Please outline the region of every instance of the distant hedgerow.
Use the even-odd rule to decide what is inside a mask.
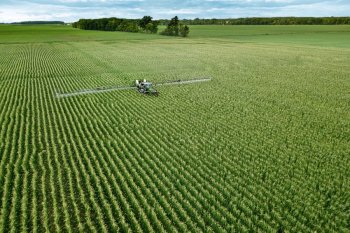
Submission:
[[[112,17],[113,18],[90,19],[80,19],[79,21],[72,24],[73,27],[85,30],[91,30],[112,31],[135,32],[157,33],[158,29],[158,22],[153,20],[151,16],[145,16],[141,19],[124,19]]]

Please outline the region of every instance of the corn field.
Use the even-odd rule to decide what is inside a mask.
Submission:
[[[137,40],[124,42],[98,41],[6,43],[0,45],[0,232],[284,232],[349,232],[350,200],[350,120],[349,116],[350,98],[350,49],[260,44],[232,43],[228,40],[176,39],[167,38],[148,41]],[[103,86],[128,85],[137,78],[153,81],[188,79],[202,76],[214,77],[210,82],[158,87],[160,97],[144,96],[133,90],[118,91],[56,99],[55,94]]]

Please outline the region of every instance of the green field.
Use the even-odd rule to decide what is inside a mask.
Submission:
[[[350,232],[350,26],[191,26],[190,38],[177,38],[136,33],[84,31],[65,26],[18,26],[0,25],[0,232],[264,232]],[[148,79],[155,82],[165,80],[192,79],[200,77],[212,77],[212,81],[203,83],[157,87],[160,97],[144,96],[132,90],[56,98],[56,92],[73,92],[77,90],[118,85],[127,85],[136,79]]]

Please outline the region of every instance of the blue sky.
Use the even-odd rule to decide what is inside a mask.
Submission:
[[[181,18],[223,18],[254,17],[291,16],[350,16],[350,0],[244,0],[152,0],[66,0],[30,0],[26,1],[16,0],[0,0],[0,22],[9,22],[31,20],[61,20],[67,22],[75,21],[81,18],[117,17],[134,18],[138,18],[146,15],[150,15],[157,19],[162,18],[169,18],[177,15]]]

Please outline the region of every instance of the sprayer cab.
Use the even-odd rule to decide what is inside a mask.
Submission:
[[[139,93],[145,94],[158,96],[158,91],[154,88],[152,83],[151,82],[147,82],[145,79],[142,81],[137,80],[136,79],[135,84]]]

